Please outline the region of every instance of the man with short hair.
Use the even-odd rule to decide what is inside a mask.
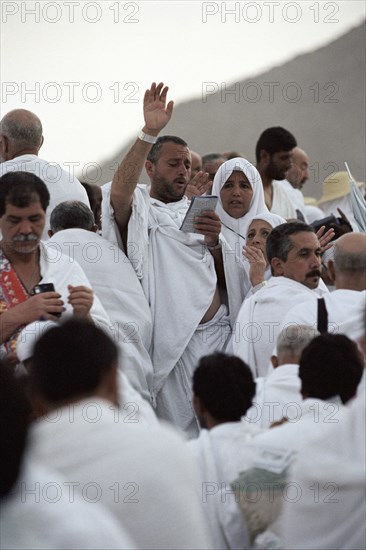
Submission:
[[[285,188],[280,180],[284,180],[286,176],[286,172],[290,169],[292,161],[292,152],[297,143],[295,137],[288,131],[281,127],[272,127],[266,129],[260,136],[256,145],[256,165],[262,180],[266,205],[270,211],[281,216],[286,219],[292,219],[297,217],[296,210],[291,201]]]
[[[68,321],[45,332],[35,345],[30,371],[31,387],[34,395],[46,409],[46,415],[33,425],[32,433],[33,443],[30,453],[32,459],[59,472],[65,480],[65,486],[82,495],[89,506],[93,507],[97,499],[114,516],[136,542],[138,548],[211,548],[209,538],[199,501],[194,491],[196,480],[195,467],[183,440],[170,428],[163,426],[142,426],[136,419],[134,409],[125,411],[119,407],[117,382],[118,362],[117,347],[109,337],[94,325],[78,321]],[[49,422],[50,413],[57,416],[57,422]]]
[[[269,235],[266,242],[266,249],[268,261],[271,266],[272,276],[266,285],[254,295],[245,300],[239,312],[233,333],[232,340],[234,353],[248,363],[256,376],[267,376],[269,372],[270,358],[278,336],[282,322],[287,312],[300,301],[312,300],[327,291],[324,283],[319,287],[321,276],[320,270],[322,249],[313,228],[301,222],[290,222],[274,228]]]
[[[293,202],[296,208],[297,218],[308,223],[306,212],[306,206],[304,202],[304,196],[301,190],[304,185],[309,178],[309,158],[306,152],[297,146],[292,151],[292,165],[286,173],[286,178],[281,182],[287,191],[290,198]]]
[[[212,184],[215,176],[218,169],[226,160],[226,159],[222,154],[218,153],[208,153],[202,156],[202,167],[203,171],[208,173],[208,177],[210,182],[211,182],[209,190],[208,189],[207,194],[212,194]]]
[[[193,384],[194,406],[202,428],[198,438],[188,442],[188,446],[194,455],[200,470],[200,483],[196,488],[201,497],[202,506],[208,520],[215,550],[247,548],[249,544],[245,523],[232,493],[230,484],[238,475],[240,471],[252,465],[254,457],[254,437],[259,432],[257,428],[241,420],[252,403],[255,392],[255,385],[250,368],[240,358],[220,353],[202,357],[193,375]]]
[[[124,370],[134,388],[147,400],[151,403],[151,391],[154,371],[148,351],[151,345],[152,333],[152,320],[149,306],[140,283],[129,259],[117,245],[105,239],[97,233],[92,211],[82,203],[75,201],[68,201],[58,205],[51,214],[51,228],[49,232],[50,239],[48,243],[49,248],[70,256],[70,261],[75,261],[79,263],[86,274],[94,290],[108,314],[123,357]]]
[[[345,404],[355,397],[364,369],[363,360],[355,342],[344,335],[323,334],[313,339],[303,351],[300,360],[299,371],[302,399],[301,405],[296,405],[297,413],[292,419],[261,434],[256,437],[256,446],[262,446],[275,447],[290,450],[296,450],[305,444],[315,435],[320,424],[328,422],[338,422],[339,412]]]
[[[246,414],[245,420],[262,428],[269,428],[272,423],[279,421],[284,417],[296,416],[296,409],[293,405],[300,405],[302,398],[300,391],[300,380],[298,375],[300,358],[303,350],[319,333],[313,328],[306,325],[287,325],[279,334],[276,347],[276,354],[271,356],[271,360],[274,370],[266,377],[260,377],[256,379],[256,393],[252,406]]]
[[[190,179],[191,159],[190,152],[184,140],[176,136],[157,136],[169,121],[173,110],[173,102],[166,103],[168,88],[161,83],[157,86],[154,82],[144,95],[144,111],[145,125],[138,138],[118,168],[111,184],[103,185],[103,235],[113,242],[118,242],[130,259],[141,282],[152,311],[153,335],[150,353],[155,372],[154,377],[153,398],[157,400],[157,414],[179,426],[192,436],[197,435],[198,427],[191,400],[191,375],[199,357],[224,347],[230,330],[226,306],[221,304],[217,283],[216,268],[222,270],[222,253],[219,238],[221,225],[218,215],[211,209],[195,219],[195,234],[181,232],[180,228],[189,205],[185,192]],[[151,182],[150,192],[137,183],[144,165]],[[194,179],[198,180],[201,176],[197,174]]]
[[[38,157],[39,151],[44,141],[42,124],[39,118],[33,113],[24,109],[16,109],[7,113],[0,121],[0,177],[8,172],[19,171],[32,172],[45,182],[50,194],[50,206],[46,218],[45,228],[41,239],[47,239],[47,232],[49,228],[49,217],[54,207],[59,203],[65,200],[78,200],[89,206],[88,196],[78,179],[64,170],[54,162],[50,163]]]
[[[334,242],[334,257],[328,261],[328,273],[335,286],[335,290],[323,296],[326,315],[326,329],[332,333],[342,333],[353,339],[358,337],[363,328],[363,319],[366,303],[366,235],[359,233],[347,233]],[[307,324],[317,329],[319,316],[318,311],[318,304],[316,300],[308,300],[304,303],[299,303],[289,310],[283,321],[283,327],[290,323]]]
[[[0,242],[0,277],[1,285],[0,308],[0,351],[2,356],[8,353],[15,354],[15,346],[17,335],[22,327],[36,320],[56,320],[64,312],[83,319],[94,320],[107,328],[110,324],[108,317],[98,299],[94,296],[87,278],[78,264],[71,264],[68,257],[60,254],[55,257],[50,257],[47,252],[47,248],[40,240],[45,226],[46,212],[49,201],[49,193],[45,184],[36,175],[26,172],[10,172],[0,178],[0,228],[2,235]],[[33,295],[35,285],[53,282],[55,291],[48,291]]]

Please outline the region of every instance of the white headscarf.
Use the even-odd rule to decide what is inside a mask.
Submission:
[[[215,176],[212,189],[212,194],[217,195],[219,199],[216,210],[222,222],[234,231],[231,231],[222,225],[222,234],[234,250],[238,242],[241,248],[245,241],[236,234],[245,236],[246,224],[246,220],[259,213],[268,212],[265,202],[262,181],[258,171],[247,159],[236,157],[225,162],[220,166]],[[248,212],[243,216],[239,218],[234,218],[225,211],[222,205],[220,194],[221,189],[233,171],[241,171],[248,179],[251,185],[253,192],[252,198]]]

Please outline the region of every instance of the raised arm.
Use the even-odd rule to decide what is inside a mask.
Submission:
[[[115,213],[115,217],[122,239],[126,236],[127,227],[131,212],[132,198],[149,152],[153,143],[138,138],[119,166],[113,178],[111,192],[111,203]],[[163,83],[157,84],[153,82],[151,86],[144,94],[143,108],[145,124],[141,132],[153,138],[158,136],[159,132],[164,128],[169,121],[171,117],[173,109],[173,100],[166,105],[166,101],[168,89]]]

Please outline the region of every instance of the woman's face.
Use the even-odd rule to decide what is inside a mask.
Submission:
[[[268,222],[258,219],[254,219],[251,223],[249,227],[246,239],[247,246],[253,246],[261,250],[268,264],[266,253],[266,241],[268,236],[272,229],[272,226]]]
[[[239,218],[245,215],[249,210],[253,194],[253,190],[248,179],[242,171],[235,170],[231,174],[222,187],[220,193],[221,202],[224,209],[228,214],[234,218]]]

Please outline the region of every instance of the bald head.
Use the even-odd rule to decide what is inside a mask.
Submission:
[[[40,119],[33,112],[23,109],[16,109],[6,114],[0,122],[0,153],[2,162],[12,159],[23,154],[37,154],[43,142],[42,127]]]
[[[197,152],[190,150],[191,156],[191,178],[193,178],[198,172],[202,170],[202,159],[200,155]]]
[[[362,233],[352,233],[343,234],[334,244],[334,259],[328,261],[328,267],[333,278],[337,289],[344,288],[342,289],[363,290],[366,288],[366,235]]]
[[[308,170],[309,166],[309,158],[305,151],[298,147],[295,147],[292,151],[292,164],[286,174],[286,178],[291,184],[294,188],[298,189],[302,189],[303,186],[309,178],[309,174]]]

